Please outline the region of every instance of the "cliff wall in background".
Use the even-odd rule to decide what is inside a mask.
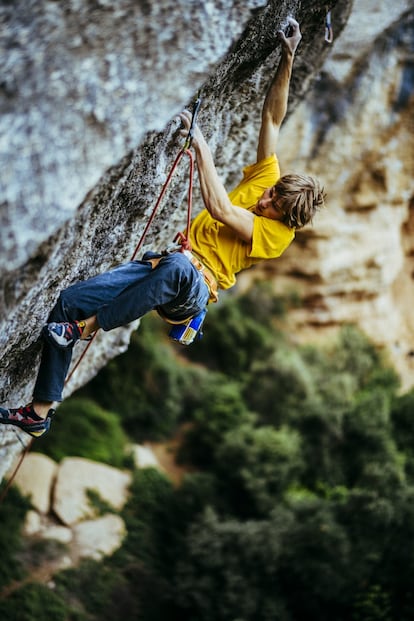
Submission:
[[[300,292],[305,305],[289,317],[293,332],[302,340],[321,340],[346,321],[356,323],[379,345],[385,348],[401,377],[403,390],[414,385],[414,317],[412,311],[414,300],[414,122],[413,99],[414,75],[414,13],[408,2],[374,3],[368,12],[366,1],[356,0],[347,25],[307,98],[300,104],[283,129],[279,147],[283,170],[306,170],[322,178],[328,192],[327,210],[318,218],[314,228],[303,232],[281,260],[261,268],[262,275],[273,278],[278,291],[288,290]]]
[[[331,2],[335,42],[330,46],[324,39],[326,6],[314,0],[297,1],[229,0],[194,3],[184,0],[149,3],[66,0],[62,3],[19,0],[14,3],[0,2],[1,40],[3,64],[0,96],[1,114],[0,309],[0,403],[15,405],[30,400],[40,352],[39,332],[62,287],[91,276],[129,258],[137,242],[178,148],[176,115],[200,90],[203,101],[200,122],[213,150],[221,175],[229,187],[237,180],[241,167],[252,160],[259,128],[261,103],[280,54],[276,32],[291,14],[300,21],[303,37],[295,62],[288,119],[281,136],[279,152],[283,170],[301,168],[320,176],[329,191],[328,208],[313,230],[303,234],[283,258],[271,266],[277,290],[295,288],[303,293],[306,305],[292,317],[305,338],[344,321],[365,318],[372,332],[391,334],[389,325],[400,326],[403,307],[411,289],[410,203],[412,195],[412,139],[408,132],[412,85],[412,15],[406,14],[409,3],[401,0],[388,7],[378,2]],[[164,247],[185,224],[184,198],[186,175],[182,166],[147,239],[147,247]],[[90,378],[107,360],[126,348],[132,327],[99,336],[85,363],[67,388],[67,395]],[[20,446],[14,432],[1,428],[1,477]],[[268,268],[248,276],[269,275]]]

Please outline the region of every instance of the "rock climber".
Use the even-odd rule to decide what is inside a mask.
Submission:
[[[263,106],[256,162],[244,168],[242,182],[228,195],[216,170],[210,149],[199,127],[195,125],[192,143],[195,152],[200,186],[205,208],[193,221],[190,228],[192,252],[146,253],[141,260],[129,262],[85,281],[79,282],[62,291],[43,331],[44,344],[32,402],[19,408],[0,408],[0,423],[15,425],[35,438],[49,431],[54,403],[62,400],[62,392],[72,356],[72,348],[79,339],[86,339],[99,329],[106,331],[125,325],[156,308],[168,320],[180,322],[203,311],[209,301],[217,301],[217,289],[227,289],[235,284],[237,273],[263,260],[279,257],[294,239],[296,230],[311,222],[314,215],[324,202],[324,191],[317,180],[307,175],[291,174],[280,176],[278,160],[275,153],[280,127],[286,113],[290,81],[295,53],[301,39],[300,27],[296,20],[289,18],[289,30],[286,35],[281,29],[278,34],[282,49],[280,62],[268,89]],[[181,135],[185,137],[190,128],[192,117],[189,111],[180,114],[182,124]]]

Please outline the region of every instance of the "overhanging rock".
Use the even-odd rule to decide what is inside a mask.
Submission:
[[[2,197],[0,224],[0,318],[0,404],[17,405],[30,399],[40,353],[39,332],[60,290],[76,280],[86,278],[130,257],[178,147],[176,114],[200,91],[204,102],[199,120],[211,144],[221,175],[229,186],[236,180],[235,173],[253,157],[260,121],[260,111],[267,86],[281,55],[276,33],[291,15],[299,20],[304,36],[297,54],[291,89],[290,111],[301,101],[331,48],[324,40],[326,6],[316,0],[294,1],[231,0],[198,2],[180,0],[156,2],[69,0],[61,4],[48,0],[20,0],[0,5],[2,59],[0,180]],[[180,170],[148,239],[148,247],[164,247],[185,223],[185,211],[180,207],[184,193],[185,170]],[[88,380],[110,358],[127,347],[130,328],[102,336],[67,393]],[[335,34],[338,38],[350,11],[351,0],[331,2],[335,18]],[[0,478],[8,466],[13,452],[7,447],[1,454]],[[0,429],[2,441],[18,448],[13,431]]]

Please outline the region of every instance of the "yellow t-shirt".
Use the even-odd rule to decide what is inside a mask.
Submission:
[[[265,259],[271,259],[280,256],[294,238],[295,231],[278,221],[258,216],[254,218],[252,243],[245,242],[228,226],[212,218],[206,208],[193,221],[190,228],[190,238],[193,251],[214,274],[221,289],[227,289],[235,284],[237,273]],[[233,205],[252,210],[265,190],[274,185],[280,176],[279,164],[276,155],[272,155],[267,158],[255,164],[243,168],[243,178],[239,185],[233,190],[228,195]]]

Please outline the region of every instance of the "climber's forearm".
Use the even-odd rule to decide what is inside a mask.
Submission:
[[[196,152],[199,181],[202,195],[205,206],[213,218],[227,225],[231,228],[245,241],[250,242],[252,238],[254,214],[244,209],[233,205],[228,197],[226,190],[218,175],[211,152],[200,131],[196,139],[193,144]]]
[[[195,148],[197,160],[197,165],[199,176],[199,181],[202,195],[205,206],[213,218],[222,221],[225,217],[229,201],[227,194],[215,167],[211,152],[206,142],[199,139]]]
[[[294,53],[284,49],[275,75],[268,90],[264,103],[262,111],[262,120],[267,118],[275,126],[279,127],[285,117],[287,110],[288,99],[290,83],[292,72]]]
[[[280,127],[286,115],[288,102],[289,91],[295,52],[301,39],[301,35],[298,22],[291,17],[288,21],[291,32],[288,37],[280,30],[278,34],[282,45],[281,58],[274,77],[269,86],[262,109],[261,125],[258,144],[257,155],[257,162],[275,153]]]

